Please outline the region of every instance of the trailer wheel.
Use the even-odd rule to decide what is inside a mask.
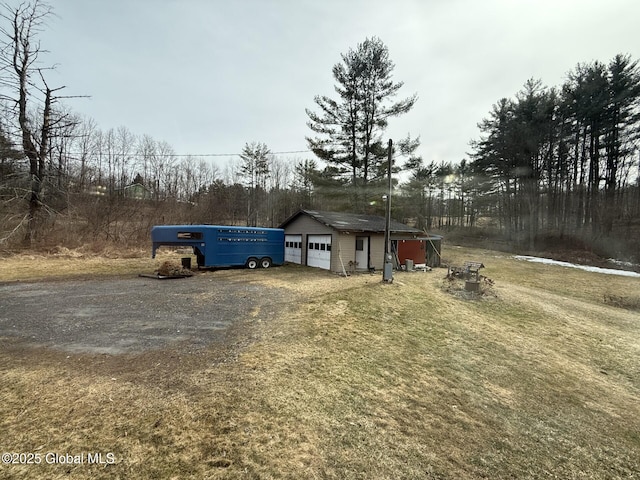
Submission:
[[[246,263],[246,267],[250,269],[255,269],[258,267],[259,263],[257,259],[252,257],[253,258],[249,258]]]
[[[272,265],[272,261],[269,257],[265,257],[260,260],[260,267],[263,268],[268,268]]]

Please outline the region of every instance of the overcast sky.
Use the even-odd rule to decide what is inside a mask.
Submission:
[[[387,45],[395,67],[394,80],[405,82],[398,98],[417,93],[419,100],[410,113],[391,120],[386,138],[421,137],[420,155],[427,161],[460,161],[470,151],[469,140],[479,138],[478,124],[501,97],[512,97],[529,78],[541,79],[546,86],[560,85],[577,63],[598,60],[607,63],[617,53],[630,54],[634,60],[640,59],[640,1],[628,0],[171,0],[52,0],[56,15],[41,36],[42,47],[49,50],[45,61],[59,66],[47,75],[49,86],[66,85],[66,95],[91,95],[89,99],[68,100],[72,110],[95,119],[102,130],[124,125],[137,135],[148,134],[173,146],[177,154],[237,154],[248,141],[264,142],[274,152],[306,150],[305,136],[310,135],[305,108],[314,108],[314,95],[335,95],[331,70],[343,54],[368,37],[377,36]],[[293,154],[296,158],[312,158],[312,153]],[[228,156],[212,159],[222,165]]]

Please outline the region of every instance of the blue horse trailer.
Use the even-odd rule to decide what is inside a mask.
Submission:
[[[197,258],[198,267],[208,268],[242,266],[252,269],[259,267],[267,268],[273,265],[282,265],[284,261],[284,230],[272,228],[202,225],[171,225],[169,226],[154,226],[151,231],[152,243],[152,258],[155,258],[156,250],[161,246],[192,247],[193,251]]]

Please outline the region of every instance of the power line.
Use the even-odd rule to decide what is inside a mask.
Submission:
[[[244,154],[240,153],[210,153],[208,154],[156,154],[151,156],[164,156],[187,157],[219,157],[240,156]],[[297,150],[293,151],[287,151],[273,152],[269,152],[268,155],[280,155],[302,153],[307,153],[312,151],[310,150]]]
[[[97,152],[86,152],[85,155],[91,155],[100,154],[106,156],[110,154],[113,156],[117,156],[156,157],[231,157],[244,155],[241,153],[218,153],[196,154],[157,153],[147,154],[135,152],[128,152],[124,154],[120,151],[108,152],[101,151]],[[313,151],[311,150],[294,150],[296,151],[291,151],[269,152],[269,155],[281,155],[303,153],[308,153]],[[81,152],[65,152],[66,155],[71,156],[80,156],[84,154]]]

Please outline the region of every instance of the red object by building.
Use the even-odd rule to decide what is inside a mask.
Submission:
[[[399,263],[404,264],[407,259],[412,260],[414,264],[426,264],[426,250],[425,246],[426,240],[397,240]]]

